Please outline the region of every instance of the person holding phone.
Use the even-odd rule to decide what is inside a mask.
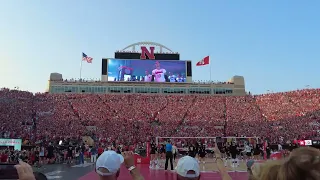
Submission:
[[[0,165],[1,167],[0,179],[10,179],[29,180],[37,180],[34,174],[32,167],[28,164],[20,160],[18,164],[6,164],[8,163],[2,164]]]
[[[224,180],[232,180],[231,176],[229,175],[225,166],[224,165],[223,158],[222,160],[222,155],[218,147],[217,142],[215,142],[215,145],[214,150],[217,166],[219,172],[221,176],[221,179]]]

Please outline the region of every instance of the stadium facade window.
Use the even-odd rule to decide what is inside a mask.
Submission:
[[[226,94],[233,94],[233,90],[231,89],[226,89]]]
[[[79,92],[82,93],[86,92],[86,87],[82,86],[79,87]]]
[[[104,87],[99,87],[99,93],[105,93],[106,92],[106,88]]]
[[[55,88],[55,92],[57,93],[61,93],[60,92],[61,87],[60,86],[56,86]]]
[[[144,90],[142,88],[138,87],[136,89],[135,87],[135,92],[138,93],[145,93],[143,92]]]
[[[50,93],[56,93],[56,87],[55,86],[51,86],[49,90]]]
[[[160,88],[151,88],[150,94],[151,93],[160,93]]]
[[[78,87],[73,86],[71,89],[72,89],[72,92],[78,92]]]
[[[74,92],[73,90],[73,86],[65,86],[64,88],[64,92],[71,92],[69,93]]]
[[[88,92],[93,93],[95,92],[95,87],[91,87],[93,86],[89,87],[91,86],[88,87]]]
[[[65,91],[65,86],[53,86],[52,88],[52,92],[55,93],[64,93]]]
[[[233,94],[233,90],[231,89],[217,88],[215,89],[214,90],[214,94]]]
[[[101,86],[97,86],[95,90],[96,93],[105,93],[105,89],[107,88]]]
[[[123,91],[122,92],[122,87],[109,87],[108,89],[110,90],[107,92],[112,93],[122,93]]]
[[[61,93],[65,91],[65,87],[63,86],[59,86],[59,92],[61,92]]]
[[[192,88],[188,90],[189,94],[211,94],[211,89],[209,88]]]
[[[123,93],[133,93],[134,92],[132,87],[123,87]]]
[[[214,90],[214,94],[223,94],[222,91],[224,90],[217,88],[215,89]]]
[[[56,87],[55,86],[51,86],[49,90],[51,94],[52,93],[56,93]]]
[[[150,93],[152,91],[151,88],[147,87],[146,87],[144,88],[143,88],[146,93]]]
[[[167,94],[181,94],[185,93],[184,89],[182,88],[163,88],[162,91],[162,93]]]

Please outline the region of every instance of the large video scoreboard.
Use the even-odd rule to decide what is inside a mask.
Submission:
[[[107,59],[107,66],[106,70],[108,75],[108,81],[130,81],[151,82],[187,82],[186,75],[187,61],[175,60],[144,60],[122,59]]]
[[[115,52],[114,58],[102,58],[102,81],[107,82],[127,81],[150,82],[192,82],[192,68],[191,61],[186,61],[180,60],[180,56],[179,53],[155,53],[155,47],[149,47],[141,46],[141,52]],[[162,48],[167,48],[162,45],[156,44]]]

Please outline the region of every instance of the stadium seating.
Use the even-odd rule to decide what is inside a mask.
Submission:
[[[309,89],[252,96],[235,97],[198,95],[151,95],[129,94],[122,95],[114,94],[35,94],[28,92],[2,88],[0,92],[0,105],[1,137],[27,139],[33,143],[40,141],[49,141],[64,138],[80,139],[89,133],[86,127],[93,126],[97,128],[93,136],[103,142],[115,142],[130,145],[145,142],[156,136],[190,137],[199,136],[234,136],[256,136],[270,139],[274,142],[290,140],[297,138],[308,138],[314,136],[319,132],[320,110],[320,89]]]

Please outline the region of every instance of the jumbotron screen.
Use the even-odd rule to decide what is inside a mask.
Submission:
[[[180,83],[186,82],[186,61],[176,60],[138,60],[112,59],[108,59],[108,81],[133,81],[156,82],[182,82]]]

